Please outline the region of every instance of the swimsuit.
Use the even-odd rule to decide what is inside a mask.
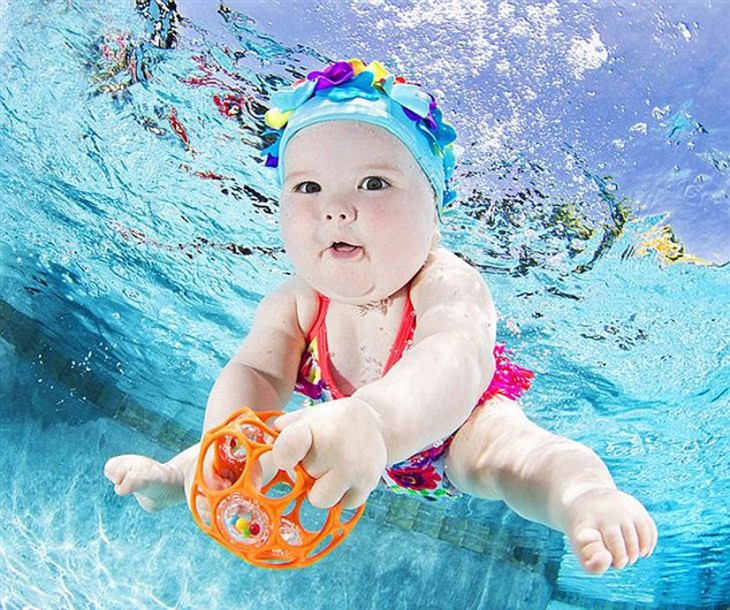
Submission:
[[[449,437],[430,446],[403,461],[386,467],[380,481],[390,490],[431,500],[462,494],[450,481],[444,471],[445,458],[456,431]],[[328,298],[318,293],[318,312],[313,325],[306,337],[307,345],[302,354],[295,389],[306,397],[305,406],[347,397],[336,385],[332,376],[325,321],[329,303]],[[478,400],[477,406],[493,396],[500,394],[512,399],[519,397],[530,385],[534,373],[511,362],[505,352],[503,343],[494,347],[495,371],[491,383]],[[416,325],[416,317],[410,298],[410,287],[404,305],[400,326],[383,371],[383,376],[399,360],[405,350],[410,348]]]

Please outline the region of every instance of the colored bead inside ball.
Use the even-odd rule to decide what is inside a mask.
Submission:
[[[262,546],[268,539],[271,531],[271,523],[265,512],[253,501],[237,493],[233,493],[220,502],[217,509],[217,519],[219,528],[224,531],[228,538],[235,544],[252,545]]]

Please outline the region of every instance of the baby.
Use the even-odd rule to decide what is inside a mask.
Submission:
[[[248,336],[216,381],[208,400],[204,426],[207,431],[243,405],[262,410],[282,410],[295,390],[307,396],[308,408],[284,414],[274,422],[280,432],[270,456],[275,466],[288,471],[299,462],[316,480],[308,496],[314,507],[327,508],[342,500],[347,508],[361,505],[379,482],[398,491],[431,498],[469,494],[486,499],[502,499],[520,515],[564,532],[586,572],[601,573],[611,566],[620,568],[652,553],[658,536],[652,519],[639,501],[617,489],[604,463],[589,448],[541,429],[526,417],[515,399],[530,385],[531,373],[509,362],[495,338],[496,316],[489,290],[478,272],[439,244],[438,222],[441,210],[455,199],[449,183],[455,164],[455,130],[444,121],[433,97],[420,87],[390,73],[378,62],[337,62],[273,96],[266,122],[278,138],[267,150],[267,165],[278,169],[283,243],[297,273],[261,301]],[[122,455],[108,460],[104,470],[119,495],[134,494],[141,506],[150,511],[184,500],[193,478],[198,444],[162,464],[144,456]],[[230,485],[209,466],[205,472],[210,484]]]

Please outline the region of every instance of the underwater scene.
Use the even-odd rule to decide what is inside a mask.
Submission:
[[[309,609],[730,609],[730,394],[730,277],[730,47],[728,2],[606,2],[434,0],[263,1],[127,0],[0,0],[0,444],[0,609],[258,608]],[[542,426],[591,446],[608,465],[618,485],[644,503],[658,525],[659,543],[652,557],[597,578],[584,573],[561,534],[522,519],[501,503],[466,497],[432,503],[377,489],[351,535],[324,560],[304,570],[272,571],[247,565],[201,533],[185,505],[149,515],[131,499],[117,497],[101,471],[108,457],[139,452],[163,461],[199,439],[208,394],[217,375],[245,337],[260,299],[293,274],[278,232],[278,190],[260,152],[271,143],[264,121],[271,93],[338,59],[378,60],[434,92],[463,149],[454,174],[458,197],[442,214],[442,243],[477,269],[489,285],[499,316],[498,336],[517,362],[535,372],[533,386],[521,401],[526,414]]]

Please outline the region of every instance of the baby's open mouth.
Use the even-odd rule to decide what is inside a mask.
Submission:
[[[335,251],[345,253],[349,252],[353,252],[361,246],[354,245],[344,242],[334,242],[332,246],[331,246]]]
[[[362,252],[362,246],[357,246],[353,244],[349,244],[345,241],[336,241],[330,246],[329,250],[333,258],[341,260],[359,259]]]

